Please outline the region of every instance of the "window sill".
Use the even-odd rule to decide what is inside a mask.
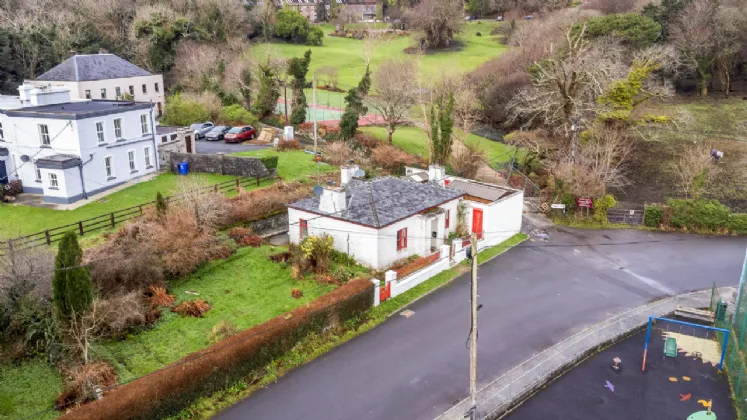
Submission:
[[[137,170],[133,170],[129,173],[132,174],[134,174],[140,172]]]
[[[41,184],[42,182],[42,180],[35,180],[34,182]]]
[[[54,190],[59,190],[59,187],[50,187],[47,189]]]
[[[123,142],[127,140],[126,138],[118,138],[117,137],[116,142]]]
[[[109,176],[108,178],[107,176],[107,181],[111,181],[116,179],[116,177],[114,176]]]
[[[51,149],[51,145],[47,145],[43,144],[39,146],[41,147],[39,148],[46,148]]]
[[[109,143],[107,142],[101,142],[103,143],[98,143],[98,146],[101,147],[105,147],[109,145]]]
[[[152,169],[155,167],[152,165],[148,165],[150,166],[146,166],[146,170],[148,169]]]

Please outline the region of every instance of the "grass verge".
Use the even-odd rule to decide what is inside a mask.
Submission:
[[[325,353],[376,327],[405,306],[423,297],[450,282],[462,274],[469,272],[469,265],[467,259],[460,264],[442,272],[408,291],[384,302],[369,311],[366,317],[362,319],[355,325],[349,324],[338,330],[322,335],[313,334],[306,337],[290,352],[272,362],[261,371],[209,396],[198,399],[192,405],[170,419],[189,420],[206,419],[211,417],[219,411],[232,405],[247,397],[257,390],[274,382],[292,370],[311,361]],[[478,264],[487,262],[527,239],[527,235],[519,233],[500,244],[486,249],[478,254]]]

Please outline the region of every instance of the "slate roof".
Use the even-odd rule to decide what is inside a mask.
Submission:
[[[446,187],[446,188],[462,192],[471,196],[491,201],[496,201],[513,193],[514,191],[498,187],[499,186],[492,186],[480,183],[471,182],[455,179],[450,182]]]
[[[48,118],[55,119],[81,119],[135,110],[147,110],[151,109],[153,105],[147,102],[117,101],[109,100],[87,100],[47,105],[21,108],[13,110],[3,111],[7,116],[22,117]]]
[[[39,81],[89,81],[135,77],[152,75],[151,73],[113,54],[93,54],[91,55],[74,55],[35,79]]]
[[[377,228],[381,228],[419,213],[428,209],[463,196],[462,192],[446,189],[436,184],[416,182],[398,178],[384,177],[368,181],[353,180],[346,187],[347,210],[331,214],[325,214],[319,210],[319,198],[315,197],[301,200],[290,204],[289,207],[358,224]]]

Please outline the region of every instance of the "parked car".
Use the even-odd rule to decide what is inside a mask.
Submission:
[[[229,126],[216,126],[211,130],[205,134],[205,140],[210,141],[219,141],[224,139],[224,135],[232,128]]]
[[[190,129],[194,131],[196,139],[200,139],[205,137],[208,132],[213,129],[214,125],[212,122],[205,122],[201,123],[197,123],[190,125]]]
[[[254,139],[256,135],[256,131],[253,127],[246,125],[248,126],[239,126],[231,128],[224,136],[224,141],[227,143],[238,143],[249,140]]]

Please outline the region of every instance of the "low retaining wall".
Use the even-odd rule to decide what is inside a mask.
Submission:
[[[189,154],[185,153],[169,152],[170,170],[174,171],[177,164],[185,161],[188,163],[190,172],[199,172],[251,177],[267,177],[276,175],[276,170],[268,171],[260,159],[251,157],[235,156],[231,156],[220,154]]]
[[[625,338],[647,324],[649,316],[662,316],[673,312],[678,305],[693,307],[706,307],[710,305],[711,289],[684,294],[660,300],[622,313],[566,339],[523,362],[478,391],[477,398],[478,413],[477,418],[491,420],[499,418],[522,403],[540,389],[601,348]],[[462,420],[469,407],[469,400],[465,399],[437,418],[437,420]],[[731,288],[719,289],[720,295],[726,295]]]
[[[288,232],[288,214],[287,210],[282,210],[281,212],[248,223],[248,226],[258,235],[264,238]]]

